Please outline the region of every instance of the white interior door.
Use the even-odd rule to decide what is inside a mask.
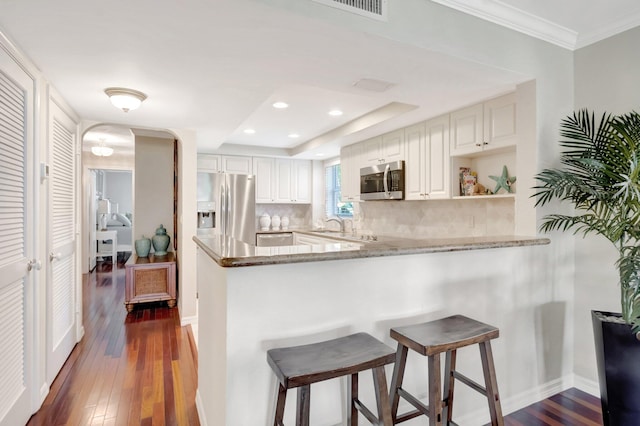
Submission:
[[[47,363],[46,378],[48,383],[52,382],[72,350],[76,342],[76,258],[75,254],[76,244],[75,224],[76,220],[76,196],[75,192],[76,182],[76,123],[51,99],[49,105],[49,128],[48,139],[50,172],[48,198],[48,240],[49,254],[47,276]]]
[[[33,259],[35,251],[35,220],[33,216],[35,193],[33,162],[34,144],[34,81],[0,46],[0,298],[2,305],[0,312],[0,426],[11,426],[25,424],[31,415],[31,403],[33,395],[34,359],[35,278],[28,260]]]

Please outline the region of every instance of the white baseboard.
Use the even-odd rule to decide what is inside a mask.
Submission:
[[[50,390],[48,383],[44,382],[40,389],[40,391],[38,405],[38,409],[41,407],[48,394]]]
[[[560,392],[573,387],[573,375],[569,375],[546,383],[521,393],[502,400],[501,403],[502,411],[505,416],[510,413],[517,411],[532,404],[540,401]],[[490,416],[487,409],[483,408],[455,418],[456,423],[460,425],[481,425],[490,423]]]
[[[574,387],[582,391],[590,394],[593,396],[600,398],[600,393],[599,382],[591,380],[578,375],[574,375]]]
[[[200,425],[203,426],[208,426],[208,424],[203,406],[203,402],[199,390],[197,390],[196,393],[196,399],[195,397],[196,406],[199,418]]]
[[[181,326],[187,326],[185,325],[195,324],[197,325],[198,318],[197,315],[195,316],[181,317]]]

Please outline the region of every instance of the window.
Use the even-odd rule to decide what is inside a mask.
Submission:
[[[350,202],[341,202],[341,173],[340,164],[336,164],[325,168],[325,212],[328,217],[332,216],[351,217],[353,216],[353,204]]]

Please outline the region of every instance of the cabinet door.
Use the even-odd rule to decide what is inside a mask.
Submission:
[[[281,159],[275,159],[275,203],[291,203],[293,199],[292,186],[292,164],[291,160]]]
[[[483,146],[483,104],[478,104],[454,112],[450,114],[451,126],[451,146],[450,144],[451,155],[464,155],[478,152],[482,150]]]
[[[382,159],[381,147],[382,141],[382,136],[378,136],[373,138],[366,140],[360,143],[362,150],[362,156],[363,162],[367,165],[378,164],[384,162]]]
[[[198,171],[207,172],[213,172],[213,173],[221,171],[221,158],[219,155],[203,154],[198,154],[197,159],[197,167]]]
[[[440,117],[430,120],[425,123],[425,143],[427,154],[425,176],[425,188],[429,199],[436,199],[449,198],[450,194],[450,167],[449,144],[450,130],[449,115],[445,115]]]
[[[292,202],[302,204],[311,204],[311,184],[312,174],[311,161],[307,160],[292,160],[292,170],[293,174],[292,179],[292,191],[293,197]]]
[[[252,157],[238,156],[222,156],[222,170],[227,173],[242,174],[252,174]]]
[[[386,134],[382,136],[381,154],[383,162],[388,162],[404,160],[404,149],[405,129],[400,129]]]
[[[405,199],[410,200],[420,200],[425,199],[426,194],[425,185],[426,157],[427,157],[425,141],[425,122],[405,128],[406,148],[407,157],[405,165]]]
[[[256,177],[256,203],[272,203],[276,200],[274,198],[275,178],[275,160],[272,158],[267,158],[253,157],[253,173]]]
[[[484,103],[484,134],[485,150],[515,145],[517,141],[516,122],[516,104],[515,95],[513,93],[490,100]]]
[[[345,202],[358,201],[360,194],[360,160],[362,147],[361,144],[354,144],[342,148],[340,157],[341,177],[341,199]]]

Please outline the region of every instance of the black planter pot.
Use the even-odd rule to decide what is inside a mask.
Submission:
[[[608,321],[605,317],[613,317],[620,318],[621,314],[599,311],[592,311],[592,320],[594,333],[603,418],[604,426],[640,426],[640,342],[631,331],[631,327],[624,322]]]

